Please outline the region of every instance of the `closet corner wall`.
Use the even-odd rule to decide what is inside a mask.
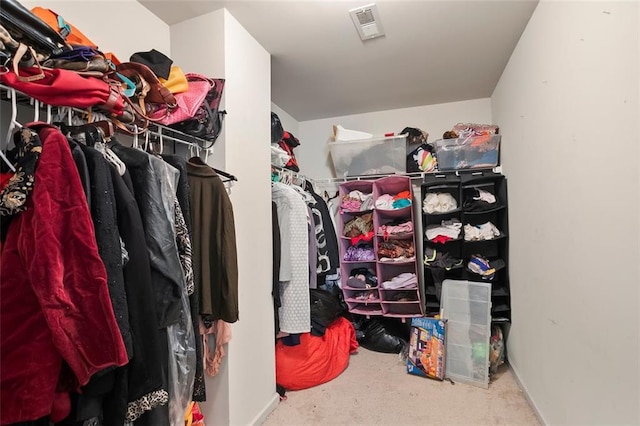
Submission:
[[[269,148],[270,132],[271,90],[270,55],[238,22],[225,8],[170,26],[172,59],[184,69],[226,79],[222,108],[227,110],[222,133],[214,146],[213,155],[209,155],[209,164],[232,172],[239,180],[231,189],[230,197],[234,208],[239,274],[239,321],[232,325],[232,338],[218,376],[207,379],[208,401],[200,405],[207,422],[213,424],[260,424],[279,402],[275,388],[275,364],[273,306],[271,294],[272,256],[270,169],[270,155]]]

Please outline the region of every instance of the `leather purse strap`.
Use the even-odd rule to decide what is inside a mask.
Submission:
[[[14,55],[13,62],[13,70],[18,80],[25,82],[31,82],[39,80],[44,78],[45,76],[44,72],[36,58],[36,54],[32,47],[26,45],[22,43],[20,43]],[[30,76],[21,76],[19,72],[19,63],[27,52],[29,52],[33,58],[35,63],[34,64],[38,69],[40,73]]]

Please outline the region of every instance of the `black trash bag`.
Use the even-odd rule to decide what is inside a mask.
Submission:
[[[312,328],[311,333],[317,336],[323,336],[326,329],[328,327],[336,320],[346,312],[340,299],[330,291],[319,289],[310,289],[310,303]]]
[[[402,353],[408,345],[409,333],[409,329],[398,322],[384,318],[374,319],[366,320],[359,325],[360,330],[364,333],[364,337],[359,340],[359,344],[365,348],[373,351],[385,353]]]

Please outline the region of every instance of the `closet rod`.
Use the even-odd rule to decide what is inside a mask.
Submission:
[[[309,178],[302,174],[286,168],[279,166],[277,166],[272,164],[271,166],[272,168],[285,173],[290,174],[290,175],[303,180],[308,181],[313,183],[314,181],[313,179]]]

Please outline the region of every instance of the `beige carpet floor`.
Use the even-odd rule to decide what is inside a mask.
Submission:
[[[460,383],[441,382],[407,374],[404,363],[399,360],[398,355],[378,353],[361,348],[350,359],[350,364],[342,374],[332,381],[310,389],[287,393],[287,399],[281,402],[263,424],[267,426],[284,425],[389,425],[400,426],[433,424],[438,425],[536,425],[540,424],[519,388],[511,371],[507,365],[503,365],[487,390]]]

